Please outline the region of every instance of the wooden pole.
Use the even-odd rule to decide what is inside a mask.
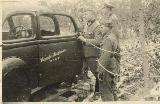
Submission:
[[[139,30],[140,34],[141,47],[143,62],[142,66],[144,77],[144,89],[143,93],[147,93],[148,91],[147,92],[149,85],[149,65],[146,50],[147,52],[147,48],[145,36],[144,23],[144,13],[143,15],[144,11],[143,13],[144,9],[144,6],[142,2],[142,0],[140,0],[140,7],[139,20],[140,26],[139,24],[140,28],[139,27],[140,32]]]

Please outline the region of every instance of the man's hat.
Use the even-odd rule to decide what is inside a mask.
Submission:
[[[86,8],[85,8],[83,12],[94,12],[92,9]]]
[[[109,3],[105,3],[103,8],[108,8],[113,9],[115,7]]]

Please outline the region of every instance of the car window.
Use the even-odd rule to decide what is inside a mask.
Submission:
[[[9,26],[8,21],[6,21],[3,26],[2,28],[4,32],[9,32],[10,31],[10,27]]]
[[[75,33],[75,30],[74,25],[70,17],[65,16],[61,15],[56,15],[56,19],[57,18],[60,30],[60,35],[71,35]]]
[[[44,36],[52,36],[56,35],[55,29],[55,25],[54,20],[52,17],[48,16],[43,16],[43,15],[39,17],[40,19],[40,27],[41,35]]]
[[[9,26],[8,21],[6,21],[3,26],[2,28],[3,32],[2,31],[3,37],[2,35],[2,40],[9,40],[9,36],[8,36],[10,31],[10,27]]]
[[[2,39],[5,40],[14,40],[18,39],[33,38],[34,36],[32,22],[32,16],[30,15],[26,15],[26,14],[24,15],[17,15],[9,17],[9,19],[5,21],[5,22],[2,28]]]

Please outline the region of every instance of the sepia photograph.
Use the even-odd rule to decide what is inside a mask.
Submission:
[[[1,81],[2,93],[1,97],[4,104],[10,104],[7,102],[101,102],[134,101],[160,101],[160,0],[0,0],[1,14],[1,46],[1,59],[2,67]]]

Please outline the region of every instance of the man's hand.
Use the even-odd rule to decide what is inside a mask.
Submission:
[[[83,36],[80,36],[77,38],[83,42],[86,42],[86,40]]]

